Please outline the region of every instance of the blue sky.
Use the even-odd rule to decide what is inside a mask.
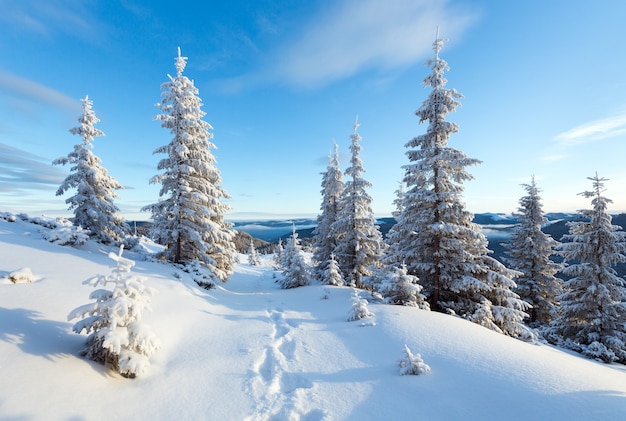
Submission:
[[[148,185],[160,156],[151,152],[171,139],[155,120],[162,84],[173,69],[178,46],[189,59],[185,74],[196,82],[218,149],[214,151],[233,209],[228,218],[316,215],[319,211],[321,177],[334,141],[339,144],[343,166],[349,162],[348,145],[356,115],[359,119],[363,161],[376,215],[389,215],[406,160],[404,143],[426,131],[413,114],[429,93],[422,86],[437,26],[442,37],[450,39],[440,55],[449,62],[448,86],[464,94],[461,107],[447,118],[461,128],[449,144],[484,163],[469,170],[476,179],[465,183],[465,201],[470,212],[514,212],[524,192],[520,185],[535,176],[543,195],[545,211],[570,211],[590,207],[589,200],[577,194],[592,187],[587,177],[597,174],[608,179],[606,195],[614,201],[610,212],[626,211],[626,168],[624,161],[626,130],[626,57],[624,53],[626,1],[530,0],[521,1],[477,0],[319,0],[195,1],[81,0],[5,0],[0,2],[0,203],[1,209],[46,215],[68,214],[65,196],[54,195],[70,168],[51,166],[51,160],[68,154],[80,138],[69,133],[81,112],[79,99],[89,95],[106,137],[96,138],[94,150],[112,176],[126,187],[116,202],[126,218],[149,218],[138,209],[157,200],[160,186]]]

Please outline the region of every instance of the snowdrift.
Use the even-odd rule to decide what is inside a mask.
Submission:
[[[129,252],[124,255],[137,262],[132,271],[148,278],[146,284],[160,291],[152,300],[152,310],[142,317],[160,339],[161,347],[146,375],[128,380],[78,355],[87,336],[74,334],[66,317],[72,309],[87,302],[91,288],[81,283],[90,277],[111,272],[111,262],[106,255],[114,249],[90,241],[77,248],[56,245],[42,239],[41,226],[18,220],[11,222],[0,220],[0,419],[23,420],[75,419],[90,420],[110,419],[307,420],[512,419],[600,420],[626,419],[626,367],[592,361],[547,345],[524,343],[451,316],[404,307],[370,303],[371,318],[346,322],[353,292],[350,288],[315,285],[288,290],[279,289],[269,257],[263,257],[261,267],[240,263],[230,281],[208,291],[199,288],[183,273],[169,265],[146,260],[143,253]],[[401,376],[398,360],[403,357],[405,344],[430,367],[430,372],[417,376]],[[13,284],[7,275],[27,267],[33,273],[32,282]]]

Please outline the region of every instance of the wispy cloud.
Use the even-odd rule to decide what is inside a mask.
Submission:
[[[293,40],[274,53],[270,72],[273,77],[297,86],[312,87],[327,84],[339,79],[351,76],[365,69],[389,70],[409,65],[421,60],[428,54],[435,37],[436,25],[440,26],[445,37],[455,39],[477,18],[476,14],[452,5],[445,1],[423,0],[346,0],[335,2],[328,8],[314,16],[305,24],[301,33],[294,36]]]
[[[0,22],[16,31],[34,33],[46,36],[51,36],[58,32],[70,35],[90,38],[95,35],[98,25],[86,2],[79,0],[22,0],[16,1],[2,2],[2,13],[0,13]]]
[[[18,98],[20,100],[26,100],[55,107],[65,112],[70,112],[74,115],[78,115],[80,111],[80,103],[78,99],[74,99],[58,91],[38,83],[16,75],[6,72],[0,71],[0,92],[4,92],[6,96]]]
[[[554,139],[563,146],[571,146],[610,138],[626,134],[626,113],[616,116],[583,124],[559,134]]]
[[[46,190],[53,191],[59,186],[66,176],[59,168],[53,166],[46,159],[15,147],[0,143],[0,193],[5,193],[16,194],[34,190]]]

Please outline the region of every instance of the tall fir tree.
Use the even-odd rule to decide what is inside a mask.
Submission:
[[[614,361],[626,364],[626,291],[624,279],[618,276],[614,268],[616,264],[626,262],[626,232],[621,231],[621,227],[612,224],[612,218],[607,212],[607,207],[612,201],[603,195],[605,178],[601,178],[596,175],[587,179],[592,181],[593,189],[579,194],[587,198],[591,198],[593,208],[579,211],[584,221],[569,222],[569,234],[564,236],[559,249],[566,263],[572,263],[561,271],[568,279],[565,283],[565,292],[559,298],[561,302],[558,316],[552,323],[548,331],[548,339],[593,358],[598,358],[608,363]]]
[[[410,164],[406,165],[404,181],[407,187],[404,197],[403,209],[396,230],[405,234],[399,237],[396,260],[405,263],[409,274],[419,276],[432,309],[454,313],[496,331],[513,336],[524,335],[527,330],[521,322],[527,315],[523,311],[529,307],[513,291],[516,285],[512,278],[517,275],[489,256],[488,243],[479,226],[473,223],[473,214],[466,210],[462,200],[463,182],[473,178],[465,168],[480,162],[447,145],[450,135],[459,131],[456,124],[445,120],[447,114],[456,110],[462,95],[455,90],[445,88],[447,81],[443,75],[449,68],[446,62],[438,56],[446,40],[437,38],[433,44],[435,56],[426,63],[433,70],[424,80],[424,85],[431,88],[431,92],[416,113],[421,123],[429,121],[426,134],[418,136],[406,144]]]
[[[211,125],[202,119],[207,114],[201,110],[202,102],[193,81],[182,75],[188,58],[180,56],[180,47],[175,62],[177,75],[161,86],[163,90],[161,102],[156,105],[163,111],[154,118],[160,120],[162,127],[169,129],[173,137],[169,144],[157,148],[154,153],[167,155],[158,164],[158,170],[164,171],[153,177],[150,182],[162,184],[159,202],[147,206],[142,209],[151,212],[154,222],[151,234],[155,241],[167,247],[164,254],[167,260],[178,263],[191,262],[197,260],[207,266],[218,280],[225,281],[233,272],[235,249],[233,241],[235,234],[230,223],[224,221],[224,214],[230,207],[222,201],[230,197],[221,186],[221,176],[211,150],[216,148],[212,141]]]
[[[93,102],[87,96],[81,100],[83,107],[83,113],[78,120],[80,125],[71,129],[71,133],[81,136],[83,142],[74,146],[74,150],[65,157],[59,158],[53,161],[53,165],[72,165],[70,169],[71,173],[64,181],[56,192],[58,197],[70,189],[76,188],[76,194],[66,199],[66,203],[70,205],[69,209],[74,211],[73,224],[87,230],[94,236],[104,243],[120,243],[130,228],[118,213],[119,209],[114,203],[114,198],[118,197],[115,191],[124,188],[119,182],[109,175],[107,171],[101,164],[101,160],[92,151],[94,137],[105,136],[102,131],[93,127],[99,120],[92,108]]]
[[[508,250],[506,261],[512,269],[519,271],[521,275],[516,279],[517,285],[516,291],[524,301],[528,302],[533,307],[528,311],[530,316],[526,323],[533,327],[546,326],[555,316],[558,303],[557,297],[562,293],[563,282],[555,276],[561,266],[550,259],[559,243],[550,236],[542,231],[542,226],[548,222],[543,213],[540,192],[533,177],[530,183],[522,185],[528,194],[520,199],[518,212],[519,225],[515,228],[509,242],[504,245]]]
[[[360,156],[361,148],[360,143],[361,137],[358,133],[359,124],[357,119],[351,139],[351,166],[346,169],[345,174],[347,179],[342,193],[340,209],[337,220],[332,224],[331,228],[336,236],[337,242],[334,253],[347,285],[354,285],[360,288],[364,288],[363,278],[372,275],[372,268],[379,266],[384,247],[381,234],[375,220],[371,206],[372,199],[366,190],[372,186],[370,182],[363,178],[364,168]]]
[[[325,278],[332,260],[334,261],[333,255],[337,242],[333,227],[333,223],[337,221],[341,203],[341,197],[343,190],[343,175],[340,168],[338,147],[335,142],[333,155],[329,155],[327,169],[322,175],[322,203],[320,207],[321,212],[317,219],[317,225],[313,232],[314,238],[314,250],[313,259],[315,263],[315,276],[321,279]]]

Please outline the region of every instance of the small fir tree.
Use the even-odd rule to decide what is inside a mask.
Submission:
[[[540,192],[533,177],[530,184],[522,184],[528,194],[520,199],[518,212],[519,224],[513,233],[509,242],[505,244],[509,256],[506,260],[512,269],[519,271],[521,275],[516,279],[517,285],[516,291],[524,301],[528,302],[533,307],[528,311],[530,316],[527,322],[531,327],[547,326],[556,313],[558,302],[557,298],[562,292],[563,281],[555,276],[561,266],[550,259],[559,243],[550,236],[544,233],[541,228],[547,221],[543,213]]]
[[[413,354],[409,347],[405,344],[404,350],[405,356],[400,360],[398,364],[400,368],[400,375],[418,375],[430,372],[430,367],[423,361],[420,354]]]
[[[344,282],[341,273],[340,269],[337,262],[334,257],[334,254],[331,253],[329,262],[328,263],[326,271],[322,279],[323,284],[327,285],[340,286],[344,285]]]
[[[93,102],[87,96],[81,100],[83,107],[83,113],[79,119],[80,126],[70,129],[71,133],[81,136],[83,142],[74,146],[74,150],[65,157],[59,158],[53,161],[53,165],[72,165],[70,169],[71,173],[64,181],[56,192],[57,197],[74,188],[77,190],[76,194],[66,199],[66,203],[70,205],[69,209],[74,211],[73,223],[87,231],[103,243],[120,243],[129,230],[127,225],[118,213],[119,209],[114,203],[114,198],[118,197],[115,191],[123,188],[119,182],[109,175],[106,169],[101,166],[101,160],[92,151],[94,137],[105,136],[102,131],[93,127],[99,120],[92,108]]]
[[[249,264],[255,266],[259,266],[260,264],[260,258],[254,246],[253,240],[251,238],[250,245],[248,251],[248,260]]]
[[[162,85],[162,101],[156,105],[163,112],[155,117],[165,129],[169,129],[173,137],[169,144],[155,149],[154,154],[167,154],[158,164],[158,169],[164,171],[153,177],[150,182],[162,184],[159,202],[144,207],[143,211],[150,211],[154,221],[151,234],[154,240],[166,247],[164,255],[167,260],[175,263],[192,262],[197,259],[211,269],[217,279],[224,281],[232,274],[235,256],[234,231],[231,224],[224,221],[224,214],[230,208],[222,201],[230,197],[221,186],[221,176],[211,149],[217,148],[212,142],[211,125],[203,120],[202,102],[193,81],[183,75],[187,58],[180,56],[180,48],[175,63],[177,75]]]
[[[102,275],[86,280],[85,284],[94,286],[113,284],[113,290],[99,289],[92,292],[89,297],[96,302],[78,307],[68,314],[68,320],[82,319],[73,325],[73,331],[80,334],[83,330],[88,334],[87,345],[82,354],[94,361],[109,365],[125,377],[133,378],[144,373],[150,364],[150,358],[159,348],[158,339],[141,321],[144,310],[150,310],[150,298],[157,291],[144,285],[145,278],[129,273],[136,262],[122,257],[123,245],[117,255],[111,252],[108,256],[116,262],[116,267],[109,276]]]
[[[553,321],[547,333],[548,339],[561,345],[605,362],[619,362],[626,365],[626,291],[624,279],[618,276],[614,268],[616,264],[626,262],[626,233],[618,226],[612,224],[612,218],[607,212],[607,207],[612,201],[603,195],[605,178],[601,178],[596,175],[587,179],[592,181],[593,189],[580,194],[592,200],[593,209],[580,211],[583,221],[569,223],[569,234],[563,237],[563,242],[559,248],[565,263],[572,263],[561,271],[568,279],[565,283],[565,291],[559,298],[561,303],[558,315]]]
[[[309,267],[304,260],[302,254],[302,250],[295,227],[293,227],[292,235],[288,240],[282,255],[282,259],[281,263],[283,276],[279,283],[283,289],[288,289],[308,285],[311,276]]]
[[[341,197],[343,190],[343,176],[340,168],[338,148],[337,144],[334,144],[334,151],[333,155],[329,156],[327,170],[322,175],[322,196],[321,213],[317,218],[317,225],[313,232],[314,238],[314,250],[313,259],[315,263],[315,273],[318,278],[325,278],[327,271],[328,273],[331,258],[337,245],[337,238],[332,225],[337,221],[341,204]]]
[[[352,305],[350,310],[348,314],[347,321],[356,321],[365,318],[373,317],[374,315],[368,308],[368,301],[360,297],[358,289],[354,289],[352,299]]]
[[[343,278],[347,285],[356,286],[362,289],[365,285],[363,278],[371,275],[373,269],[379,266],[384,250],[382,238],[371,208],[372,199],[366,190],[373,185],[363,178],[364,169],[360,155],[361,147],[359,143],[361,137],[357,131],[359,124],[357,119],[351,139],[351,166],[344,171],[348,179],[345,183],[341,198],[341,204],[337,221],[331,226],[337,242],[334,253],[341,269]]]
[[[386,303],[399,305],[420,307],[420,309],[429,310],[430,308],[425,296],[421,294],[423,287],[419,285],[417,277],[407,273],[406,264],[399,267],[389,266],[387,271],[388,275],[378,286],[378,291],[385,299]]]

